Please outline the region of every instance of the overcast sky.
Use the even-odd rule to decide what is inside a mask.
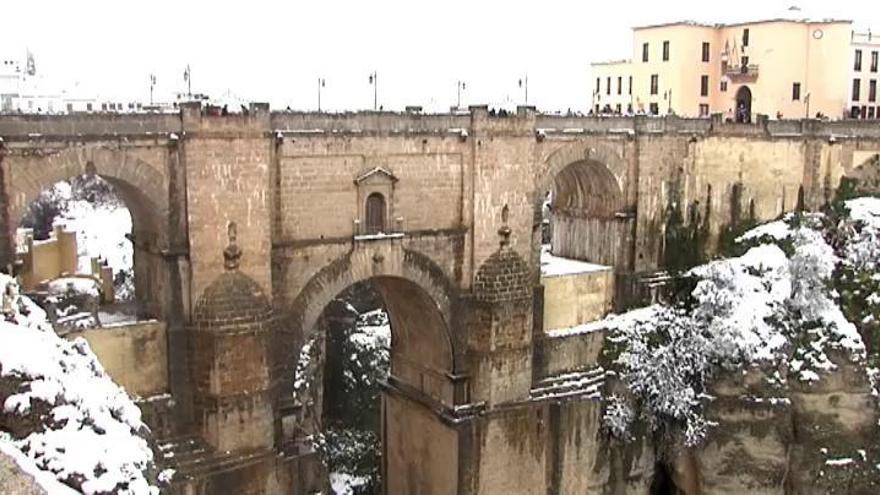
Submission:
[[[517,81],[528,73],[530,102],[545,110],[586,109],[590,103],[590,61],[629,57],[632,26],[682,19],[721,22],[767,17],[796,2],[812,15],[852,19],[858,28],[872,26],[880,34],[880,10],[874,0],[801,1],[783,0],[696,1],[562,0],[327,0],[249,1],[119,0],[4,0],[0,5],[0,53],[18,55],[27,47],[34,53],[38,72],[54,85],[69,87],[77,80],[80,86],[105,97],[148,100],[150,73],[157,74],[157,95],[163,97],[186,88],[182,77],[187,64],[191,65],[193,90],[218,96],[228,92],[245,100],[270,102],[274,108],[314,109],[317,104],[317,77],[326,77],[321,106],[333,110],[372,108],[373,93],[367,74],[378,71],[379,103],[389,110],[412,104],[443,111],[456,103],[456,80],[466,81],[461,104],[486,103],[513,106],[525,99]]]

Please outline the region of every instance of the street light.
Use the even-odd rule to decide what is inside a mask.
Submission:
[[[318,80],[318,110],[319,114],[322,110],[321,105],[321,91],[322,89],[325,85],[326,80],[323,78],[319,77]]]
[[[524,93],[525,105],[528,105],[528,76],[529,75],[525,74],[524,78],[520,78],[518,83],[520,88],[524,88]]]
[[[374,70],[369,76],[369,82],[374,88],[374,111],[378,110],[377,98],[377,94],[378,80],[377,71]]]
[[[456,107],[460,109],[461,107],[461,92],[466,89],[466,83],[462,81],[457,81],[457,105]]]

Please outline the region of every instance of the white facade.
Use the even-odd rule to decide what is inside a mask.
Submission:
[[[880,82],[880,35],[874,35],[869,31],[865,33],[852,33],[852,57],[850,66],[852,70],[851,81],[849,92],[849,117],[863,119],[880,119]]]

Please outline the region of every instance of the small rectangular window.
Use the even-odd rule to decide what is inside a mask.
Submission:
[[[632,95],[632,83],[633,79],[632,76],[629,76],[628,87],[628,94],[631,95]]]
[[[854,70],[857,71],[861,71],[862,65],[862,50],[858,49],[855,50],[854,66]]]
[[[609,95],[611,94],[611,78],[609,75],[606,79],[606,94]]]
[[[700,104],[699,107],[699,114],[701,117],[705,117],[709,115],[709,105],[707,104]]]
[[[90,112],[93,110],[93,106],[92,103],[87,103],[86,108],[87,106],[87,111]]]
[[[647,42],[642,44],[642,61],[644,62],[648,62],[649,60],[649,45]]]
[[[722,92],[726,92],[728,89],[728,83],[726,80],[722,80],[720,84],[720,91]]]
[[[659,115],[659,107],[658,103],[650,103],[649,106],[649,111],[651,115]]]
[[[860,79],[856,78],[857,79],[853,79],[852,88],[852,101],[859,101],[860,99]]]
[[[662,51],[662,60],[665,61],[669,61],[669,57],[670,45],[669,41],[665,41],[663,42]]]
[[[595,90],[593,91],[597,94],[599,94],[601,90],[601,80],[598,76],[596,79]]]
[[[745,74],[748,73],[749,67],[748,69],[749,63],[749,57],[747,56],[742,56],[741,59],[741,73]]]
[[[852,106],[851,109],[850,113],[850,117],[855,119],[859,118],[859,113],[860,111],[858,106]]]
[[[796,82],[797,83],[793,83],[792,90],[792,100],[794,101],[798,101],[800,100],[801,92],[801,84]]]
[[[616,104],[615,108],[615,112],[620,115],[622,108],[621,104]]]
[[[873,119],[875,116],[875,108],[873,107],[868,107],[868,113],[867,118],[869,119]]]
[[[657,95],[659,91],[659,75],[655,74],[650,76],[650,94],[653,95]]]
[[[617,94],[620,95],[622,94],[622,78],[623,77],[619,76],[617,78]]]
[[[748,28],[743,29],[742,40],[742,46],[745,47],[749,46],[749,41],[750,35],[749,37],[750,32]]]
[[[877,91],[877,81],[875,80],[870,80],[869,83],[869,88],[868,101],[870,102],[874,102],[876,101]]]
[[[872,51],[871,56],[870,72],[878,72],[878,62],[880,62],[879,57],[880,59],[880,53],[877,52],[879,51]]]
[[[702,61],[705,62],[710,62],[710,43],[708,42],[703,42],[702,45]]]
[[[703,98],[709,96],[709,75],[702,75],[700,79],[700,94]]]

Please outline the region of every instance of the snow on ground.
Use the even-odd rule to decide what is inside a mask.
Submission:
[[[0,333],[3,337],[3,344],[0,348],[0,377],[12,383],[23,382],[18,390],[7,397],[3,404],[3,415],[26,416],[47,407],[47,417],[39,427],[13,433],[20,437],[4,436],[4,451],[14,449],[13,456],[17,458],[26,457],[40,470],[53,474],[58,481],[76,484],[86,494],[116,492],[123,494],[158,494],[160,489],[148,481],[145,472],[153,468],[153,454],[146,440],[141,436],[146,430],[140,411],[124,391],[109,378],[83,338],[69,341],[60,338],[32,313],[18,323],[0,322]],[[30,308],[22,296],[14,305],[18,308]],[[9,278],[4,276],[0,281],[9,283]]]
[[[354,489],[362,485],[366,484],[369,480],[363,477],[354,476],[346,473],[336,472],[330,474],[331,489],[334,495],[351,495],[355,493]]]
[[[0,452],[12,458],[23,472],[33,477],[35,482],[46,491],[49,495],[78,495],[81,493],[61,483],[50,473],[39,468],[33,460],[18,449],[7,434],[0,432]]]
[[[549,330],[545,332],[546,336],[550,338],[565,337],[578,335],[582,335],[602,330],[607,327],[607,322],[604,320],[599,320],[597,321],[589,322],[572,327]]]
[[[77,235],[79,269],[80,273],[91,273],[91,257],[99,257],[105,260],[115,273],[131,269],[133,265],[133,249],[131,243],[124,235],[131,232],[132,221],[129,211],[123,206],[95,206],[84,200],[72,200],[67,203],[67,207],[60,217],[56,219],[56,224],[64,225],[68,231],[75,231]]]
[[[573,259],[566,258],[555,256],[551,253],[549,244],[542,247],[540,262],[541,262],[541,273],[543,277],[549,277],[579,274],[597,272],[610,269],[609,266],[595,264]]]

